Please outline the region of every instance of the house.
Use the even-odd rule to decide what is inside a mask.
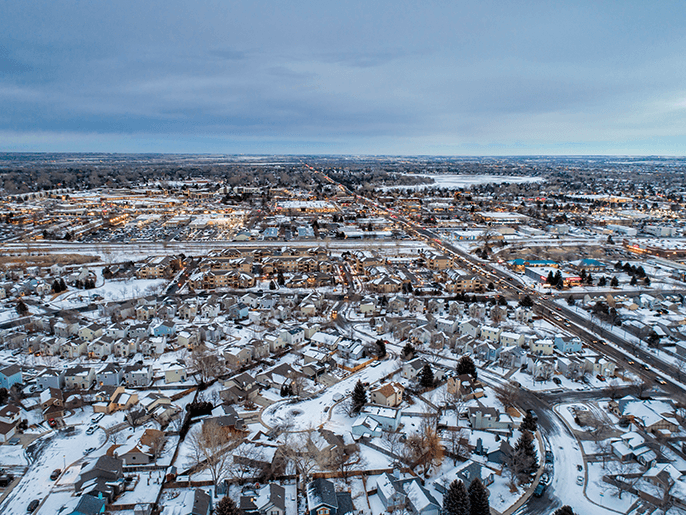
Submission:
[[[187,377],[187,371],[185,367],[179,366],[174,366],[165,370],[165,384],[180,382],[186,381]]]
[[[94,339],[98,338],[103,335],[104,331],[104,327],[96,323],[92,323],[87,326],[83,327],[78,330],[78,337],[87,342],[93,341]]]
[[[293,347],[300,345],[304,342],[305,338],[304,330],[300,327],[296,327],[288,330],[281,331],[280,337],[285,343],[290,345]]]
[[[504,331],[500,335],[499,343],[504,347],[516,346],[520,347],[524,344],[526,340],[524,335],[512,332]]]
[[[367,405],[363,407],[361,414],[369,417],[377,422],[381,424],[382,428],[388,431],[394,431],[398,428],[402,414],[401,410],[397,408]]]
[[[80,492],[87,487],[92,487],[94,483],[103,483],[112,484],[123,480],[123,460],[115,457],[107,456],[101,456],[95,461],[83,463],[78,479],[74,484],[75,492]]]
[[[306,485],[307,507],[307,515],[342,515],[355,513],[350,492],[336,492],[332,482],[323,478],[317,478]]]
[[[123,444],[115,449],[115,455],[123,460],[125,466],[146,465],[155,461],[156,457],[161,453],[164,440],[164,431],[149,428],[145,430],[138,441]]]
[[[357,419],[353,423],[351,429],[352,435],[355,437],[367,437],[371,438],[376,437],[380,437],[383,433],[383,429],[380,423],[368,416],[364,415],[359,415]]]
[[[65,370],[58,370],[50,368],[46,368],[36,379],[36,384],[37,390],[41,391],[50,388],[60,389],[64,387]]]
[[[403,378],[411,380],[415,379],[419,374],[424,366],[424,361],[420,358],[415,358],[410,361],[404,364],[402,370],[401,374]]]
[[[447,390],[449,394],[462,400],[469,400],[484,397],[484,389],[482,384],[467,374],[462,374],[456,377],[449,377],[447,383]]]
[[[459,329],[459,333],[461,337],[467,335],[473,338],[478,338],[481,333],[481,326],[477,322],[473,320],[469,320],[460,324]]]
[[[0,422],[0,443],[6,443],[13,438],[16,433],[16,424],[8,424],[4,422]]]
[[[582,349],[582,342],[580,338],[574,336],[569,336],[557,335],[554,340],[554,344],[557,349],[561,352],[565,353],[576,352],[580,352]]]
[[[175,324],[171,321],[161,321],[152,324],[150,328],[150,334],[153,336],[173,336],[176,332],[176,328]]]
[[[480,338],[488,342],[495,342],[500,343],[500,336],[502,332],[502,328],[490,326],[482,326],[481,331]]]
[[[479,430],[490,429],[501,429],[510,430],[515,429],[518,425],[507,415],[501,414],[496,408],[490,407],[482,407],[468,407],[468,415],[470,423],[473,429]]]
[[[527,357],[527,372],[531,374],[535,380],[548,380],[553,376],[556,366],[557,358],[553,356],[540,356],[529,354]]]
[[[0,422],[8,424],[14,424],[18,423],[21,419],[21,409],[13,404],[8,404],[0,409]]]
[[[610,410],[618,416],[624,417],[630,421],[640,426],[643,430],[655,433],[674,432],[678,430],[678,426],[672,404],[666,401],[650,400],[640,400],[631,396],[627,396],[615,401],[609,403]]]
[[[127,365],[124,369],[124,379],[127,386],[146,386],[150,385],[153,379],[153,371],[152,366],[144,366],[141,362],[131,365]]]
[[[73,511],[72,511],[67,515],[96,515],[104,512],[107,504],[107,500],[101,496],[87,495],[82,495]]]
[[[544,355],[549,356],[553,354],[554,344],[553,340],[547,339],[542,339],[530,342],[530,349],[532,353],[539,355]]]
[[[7,366],[3,366],[0,370],[0,387],[5,388],[9,390],[14,384],[18,384],[22,383],[22,375],[21,368],[17,365],[11,365]]]
[[[406,496],[401,483],[400,483],[396,477],[387,472],[382,474],[376,479],[377,493],[385,509],[390,512],[404,506],[406,502]]]
[[[124,372],[118,364],[114,363],[108,363],[99,370],[96,374],[96,382],[101,386],[103,385],[116,386],[120,385],[124,376]]]
[[[284,489],[281,485],[274,483],[246,491],[241,495],[239,503],[240,510],[246,515],[285,515],[286,510],[285,503],[286,494]]]
[[[445,495],[449,489],[449,485],[455,480],[460,480],[468,487],[475,478],[479,478],[486,487],[493,483],[494,479],[494,473],[489,469],[478,462],[469,460],[460,465],[455,469],[437,479],[433,482],[435,489],[439,492]]]
[[[404,485],[404,490],[406,494],[408,507],[414,515],[440,515],[441,511],[441,508],[438,502],[427,489],[420,485],[419,481],[415,479]]]
[[[183,511],[184,515],[211,515],[213,507],[211,495],[200,489],[194,489],[192,496],[192,506],[189,511]],[[188,510],[189,506],[185,506],[186,510]]]
[[[93,368],[85,367],[80,365],[76,365],[65,370],[65,388],[69,389],[74,388],[88,389],[95,380],[95,371]]]
[[[138,393],[131,390],[126,390],[124,386],[118,386],[111,396],[107,411],[109,413],[117,411],[121,411],[129,409],[138,403]]]
[[[370,392],[370,402],[378,405],[390,407],[396,407],[400,405],[403,399],[404,387],[396,382],[391,383],[387,383],[375,389]]]

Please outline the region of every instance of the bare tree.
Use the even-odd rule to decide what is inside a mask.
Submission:
[[[240,442],[240,437],[234,436],[230,436],[215,422],[210,420],[206,422],[199,428],[197,428],[188,434],[188,443],[191,451],[190,456],[192,467],[196,469],[207,468],[211,475],[215,487],[218,485],[219,481],[228,471],[232,461],[232,457],[229,451]]]
[[[313,440],[313,435],[314,429],[311,428],[303,433],[288,433],[285,444],[281,447],[281,455],[285,462],[293,467],[295,473],[299,475],[302,482],[303,488],[312,472],[317,465],[317,460],[319,456],[319,452]]]
[[[398,462],[402,462],[403,458],[404,458],[403,453],[404,446],[403,441],[404,433],[397,431],[384,431],[381,437],[385,444],[387,449],[391,454]]]
[[[469,446],[469,437],[465,428],[459,428],[456,430],[449,430],[447,439],[450,452],[452,454],[454,465],[456,465],[457,459],[464,460],[468,459],[471,454]]]
[[[442,462],[444,451],[437,426],[438,417],[423,417],[418,432],[411,435],[407,438],[406,443],[407,450],[409,457],[416,466],[422,465],[424,475],[427,476],[431,466],[439,466]]]
[[[166,443],[166,439],[165,435],[163,431],[159,431],[155,436],[153,436],[149,443],[149,448],[152,455],[156,465],[158,458],[162,455]]]
[[[190,368],[200,375],[202,384],[210,382],[226,372],[226,368],[221,358],[216,354],[211,352],[203,345],[198,345],[193,350],[188,359],[188,364]]]
[[[514,385],[510,383],[506,384],[508,385],[496,387],[494,389],[497,398],[501,403],[506,410],[508,410],[516,407],[520,397],[520,389]]]

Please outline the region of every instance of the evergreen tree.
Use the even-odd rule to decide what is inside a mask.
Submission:
[[[622,262],[620,261],[618,261],[614,266],[615,270],[621,270],[623,266]]]
[[[65,282],[63,278],[61,278],[60,281],[60,290],[62,291],[66,291],[67,289],[66,283]]]
[[[61,290],[59,282],[56,279],[53,283],[52,288],[55,293],[59,293]]]
[[[520,300],[519,305],[523,307],[533,307],[534,303],[530,296],[526,295]]]
[[[420,385],[425,388],[429,388],[433,386],[434,382],[434,376],[430,366],[427,364],[425,364],[420,373]]]
[[[445,515],[470,515],[470,497],[464,483],[460,480],[454,480],[450,485],[448,491],[444,497],[443,510]]]
[[[406,359],[408,359],[414,355],[415,350],[413,346],[408,342],[403,348],[402,353],[402,357]]]
[[[636,276],[632,276],[630,281],[630,285],[632,286],[636,286],[637,284],[637,280]]]
[[[283,286],[285,283],[284,275],[283,274],[282,270],[278,270],[277,279],[277,280],[279,286]]]
[[[581,270],[580,276],[581,282],[584,282],[587,276],[586,270],[584,269]]]
[[[650,286],[651,282],[649,278],[649,277],[646,276],[643,281],[646,286]]]
[[[559,287],[561,288],[564,284],[564,282],[560,271],[558,270],[555,275],[554,278],[553,286]]]
[[[613,276],[610,283],[611,286],[616,288],[617,287],[619,286],[619,282],[616,276]]]
[[[516,472],[521,481],[525,481],[527,477],[535,472],[537,465],[537,452],[534,446],[532,433],[526,430],[523,430],[514,450]]]
[[[574,515],[574,513],[572,509],[569,505],[566,505],[559,508],[555,511],[553,515]]]
[[[600,287],[602,287],[606,286],[606,280],[605,276],[601,276],[599,280],[598,281],[597,285]]]
[[[20,300],[17,305],[16,308],[17,313],[21,316],[25,316],[28,311],[28,307],[26,305],[23,301],[24,300]]]
[[[367,401],[367,396],[366,391],[363,384],[358,380],[354,388],[352,395],[352,411],[354,414],[358,414]]]
[[[591,273],[589,272],[586,278],[586,282],[588,285],[592,285],[593,283],[593,278]]]
[[[552,286],[555,282],[555,277],[552,271],[553,270],[549,271],[546,281],[546,283]]]
[[[385,344],[384,340],[380,339],[376,341],[377,351],[377,357],[381,359],[385,357],[387,353]]]
[[[227,495],[218,502],[215,508],[214,513],[216,515],[241,515],[242,512],[238,509],[233,500]]]
[[[531,412],[532,411],[527,411],[525,416],[520,426],[520,430],[525,430],[533,432],[537,431],[537,425],[536,421]]]
[[[567,304],[570,306],[574,306],[575,304],[575,299],[570,295],[567,299]]]
[[[480,478],[476,477],[471,483],[468,490],[470,502],[470,515],[490,515],[489,494],[488,490],[484,486]]]
[[[457,375],[468,374],[474,378],[476,378],[477,374],[477,370],[475,365],[472,359],[468,356],[462,356],[458,362],[456,368]]]

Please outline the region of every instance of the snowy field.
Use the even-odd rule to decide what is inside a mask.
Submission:
[[[542,182],[543,178],[537,177],[507,176],[487,175],[474,175],[426,174],[412,174],[412,176],[419,177],[427,177],[433,179],[435,183],[429,184],[391,186],[382,188],[385,191],[393,189],[415,189],[438,188],[454,189],[467,188],[473,185],[488,184],[514,183],[516,184]]]

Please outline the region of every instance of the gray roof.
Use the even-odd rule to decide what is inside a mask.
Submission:
[[[74,511],[76,513],[90,515],[95,515],[101,513],[102,509],[106,504],[106,500],[101,498],[96,497],[92,495],[82,495],[79,500]]]

